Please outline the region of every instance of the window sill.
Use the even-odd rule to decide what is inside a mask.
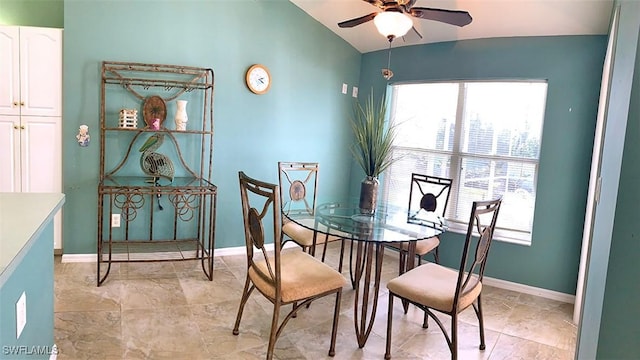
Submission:
[[[493,239],[498,241],[520,245],[527,246],[531,246],[531,233],[511,230],[501,229],[496,229]],[[468,226],[467,224],[459,223],[455,223],[450,221],[448,225],[447,231],[463,235],[466,235],[466,233]]]

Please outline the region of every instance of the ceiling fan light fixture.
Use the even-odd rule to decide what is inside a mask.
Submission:
[[[394,11],[384,11],[377,14],[374,19],[374,23],[379,33],[386,37],[391,39],[403,36],[412,28],[413,24],[412,20],[406,15],[400,12]]]

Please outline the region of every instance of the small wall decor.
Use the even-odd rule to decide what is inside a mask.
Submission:
[[[153,128],[153,124],[157,118],[159,123],[158,130],[166,118],[167,114],[166,104],[163,98],[159,96],[154,95],[146,98],[143,105],[143,118],[145,122],[149,128]]]
[[[87,147],[89,144],[90,140],[90,136],[88,130],[88,126],[86,125],[80,125],[79,129],[79,133],[76,136],[79,146],[83,147]]]
[[[186,130],[186,126],[188,121],[188,117],[187,113],[186,108],[188,101],[184,100],[177,100],[177,108],[174,120],[175,121],[176,129],[182,131]]]
[[[122,109],[120,110],[119,121],[119,127],[122,128],[137,128],[137,116],[138,110],[132,109]]]

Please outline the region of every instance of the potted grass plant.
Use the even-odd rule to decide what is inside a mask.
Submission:
[[[386,119],[387,111],[384,95],[378,104],[376,104],[373,91],[363,104],[356,102],[354,106],[354,111],[351,124],[355,139],[351,150],[355,160],[363,170],[366,176],[361,185],[359,206],[361,213],[371,215],[375,212],[380,174],[386,170],[395,160],[391,155],[392,145],[396,134],[395,127],[387,123]]]

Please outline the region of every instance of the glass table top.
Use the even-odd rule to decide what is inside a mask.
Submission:
[[[443,218],[432,213],[424,212],[409,214],[406,208],[383,203],[379,203],[373,215],[362,214],[356,200],[351,202],[336,202],[320,204],[313,212],[308,209],[290,209],[287,205],[283,206],[283,217],[295,222],[304,227],[326,234],[366,241],[385,242],[399,242],[424,239],[439,235],[446,230],[446,223]]]

